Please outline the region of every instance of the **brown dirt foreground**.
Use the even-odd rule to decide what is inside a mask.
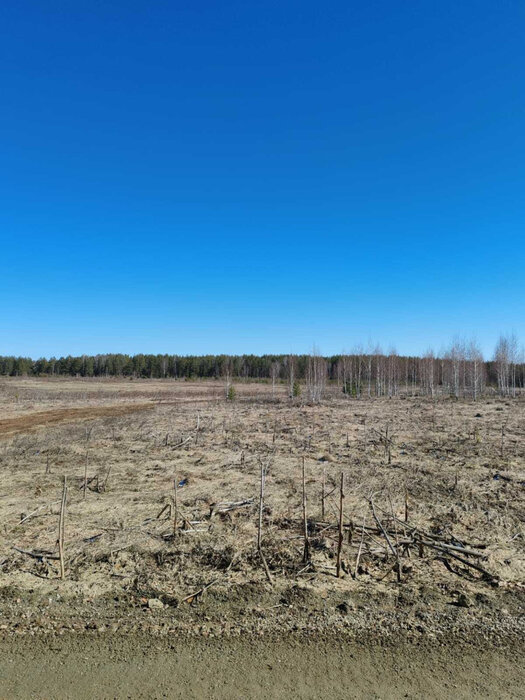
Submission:
[[[10,437],[22,433],[28,433],[43,427],[48,427],[64,423],[71,423],[79,421],[122,416],[136,412],[154,409],[154,403],[141,403],[137,404],[118,405],[95,407],[76,407],[61,409],[53,409],[0,420],[0,437]]]
[[[522,650],[514,647],[483,649],[460,646],[411,645],[402,643],[392,646],[357,645],[332,638],[306,638],[297,636],[259,639],[246,638],[223,640],[161,640],[139,635],[121,636],[42,638],[23,638],[0,641],[0,698],[320,698],[523,698]]]

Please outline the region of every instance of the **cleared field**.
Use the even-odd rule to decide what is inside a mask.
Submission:
[[[525,402],[491,397],[476,402],[411,398],[357,400],[345,398],[334,387],[320,406],[287,399],[283,386],[239,383],[236,401],[226,402],[221,383],[84,381],[9,380],[0,384],[0,406],[6,407],[0,451],[0,632],[8,641],[12,635],[66,634],[129,637],[143,631],[158,639],[222,638],[231,640],[289,633],[302,640],[336,634],[345,648],[359,643],[368,648],[398,640],[439,646],[457,644],[482,649],[520,645],[524,633],[525,539]],[[61,580],[57,539],[64,476],[68,487],[64,534],[65,579]],[[260,511],[261,472],[264,477],[264,503]],[[340,498],[341,475],[344,481],[344,499]]]

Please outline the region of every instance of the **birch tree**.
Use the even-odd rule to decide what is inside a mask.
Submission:
[[[312,403],[319,403],[322,399],[326,387],[327,371],[327,365],[325,359],[319,355],[318,351],[314,348],[308,359],[306,373],[306,385],[307,395]]]

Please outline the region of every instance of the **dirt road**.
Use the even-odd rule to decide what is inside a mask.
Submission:
[[[389,698],[522,698],[524,675],[521,650],[410,645],[402,644],[396,647],[364,646],[317,638],[291,637],[280,638],[177,641],[162,637],[95,635],[14,638],[0,642],[0,698],[7,698],[199,698]]]
[[[146,410],[151,410],[155,405],[151,402],[142,402],[144,403],[93,407],[76,407],[46,410],[15,417],[0,420],[0,437],[9,437],[21,433],[28,433],[40,428],[64,423],[108,417],[115,417]]]

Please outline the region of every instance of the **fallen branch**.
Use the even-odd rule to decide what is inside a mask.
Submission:
[[[176,445],[172,446],[171,445],[172,450],[178,449],[193,439],[193,435],[190,436]]]
[[[397,559],[397,553],[392,543],[388,534],[383,525],[377,516],[372,498],[369,501],[374,519],[385,538],[395,558]]]
[[[207,584],[197,591],[183,598],[181,602],[187,602],[192,603],[195,599],[199,597],[208,589],[214,585],[219,582],[220,578],[218,578]]]
[[[23,519],[21,519],[17,526],[22,524],[42,510],[48,507],[51,507],[61,502],[61,499],[58,500],[51,503],[45,504],[41,506],[34,511],[25,516]]]
[[[31,557],[40,560],[46,559],[55,560],[59,560],[59,556],[54,554],[51,552],[43,550],[37,551],[26,550],[14,545],[11,548],[20,553]]]
[[[354,579],[356,579],[358,575],[359,564],[363,546],[365,533],[366,531],[365,527],[366,513],[363,518],[363,522],[361,532],[361,538],[356,558],[354,574]]]
[[[242,508],[248,508],[254,505],[254,499],[245,499],[245,500],[234,502],[224,502],[214,503],[210,505],[210,513],[209,518],[211,519],[214,515],[219,514],[225,513]]]
[[[445,554],[478,571],[491,580],[497,580],[498,577],[491,573],[487,570],[477,564],[466,559],[453,552],[448,550],[433,543],[423,542],[424,545],[441,552],[445,553]]]

